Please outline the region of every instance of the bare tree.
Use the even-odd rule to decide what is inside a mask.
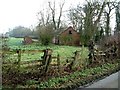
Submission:
[[[101,3],[99,2],[94,2],[93,5],[89,6],[91,7],[95,7],[91,10],[93,11],[89,11],[92,12],[94,18],[93,23],[93,31],[94,33],[93,34],[97,33],[96,32],[97,27],[99,22],[100,22],[101,17],[106,4],[105,0]],[[88,4],[90,4],[89,1]],[[95,15],[95,16],[94,17],[94,15]],[[96,18],[96,19],[95,20],[95,18]]]
[[[111,13],[114,8],[115,10],[115,8],[114,4],[113,6],[114,2],[108,2],[107,1],[105,10],[106,18],[106,25],[105,32],[108,37],[110,34],[110,23]]]
[[[59,4],[60,12],[59,13],[58,22],[56,19],[56,11],[55,0],[52,8],[52,5],[50,1],[49,3],[49,7],[51,11],[52,17],[52,19],[54,27],[55,30],[59,30],[61,22],[61,20],[63,9],[65,2],[64,0],[64,2]]]
[[[117,32],[120,31],[120,1],[118,2],[116,2],[114,3],[116,15],[116,30]]]
[[[56,27],[55,14],[55,0],[54,2],[54,6],[52,8],[51,3],[52,2],[48,2],[49,4],[50,10],[51,8],[52,15],[52,19],[55,31],[57,27]]]
[[[86,39],[86,43],[91,39],[95,38],[93,39],[95,39],[98,32],[98,29],[99,25],[98,27],[102,14],[106,4],[105,0],[103,2],[93,1],[94,2],[88,1],[87,2],[87,3],[83,9],[84,9],[85,16],[84,19],[84,23],[85,35],[87,36]]]
[[[44,8],[42,12],[41,10],[37,15],[39,22],[39,27],[41,25],[45,26],[49,24],[51,20],[50,15],[51,17],[49,10],[50,9],[46,9],[47,11],[45,13]]]
[[[81,9],[78,10],[78,8],[76,9],[77,8],[72,8],[69,10],[68,17],[69,19],[72,24],[74,29],[77,30],[83,29],[82,28],[82,26],[83,16],[81,12]]]

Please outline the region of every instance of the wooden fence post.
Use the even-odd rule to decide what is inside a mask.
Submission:
[[[80,54],[79,56],[79,51],[75,51],[74,54],[75,54],[73,58],[72,56],[73,60],[69,63],[68,63],[65,69],[67,71],[75,70],[79,65],[79,61],[78,63],[79,58]]]
[[[43,60],[45,60],[43,63],[45,70],[44,68],[44,73],[46,73],[48,71],[50,62],[51,62],[52,58],[51,54],[52,56],[52,50],[51,49],[47,49],[45,52],[45,56]]]
[[[58,53],[57,58],[57,60],[58,72],[60,71],[60,57]]]
[[[42,64],[43,65],[45,65],[47,54],[47,50],[43,50],[44,54],[41,58],[43,59]]]
[[[79,51],[75,51],[75,54],[73,63],[73,67],[76,68],[77,63],[80,63],[78,62],[79,58],[80,54],[79,56]]]
[[[17,50],[18,56],[18,60],[17,65],[18,63],[18,70],[20,68],[20,64],[21,58],[21,49],[19,49]]]

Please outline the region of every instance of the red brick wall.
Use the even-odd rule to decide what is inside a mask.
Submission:
[[[60,44],[69,45],[79,46],[80,40],[80,35],[71,27],[69,27],[69,28],[60,34]]]

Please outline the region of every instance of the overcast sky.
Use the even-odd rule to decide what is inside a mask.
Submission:
[[[39,11],[46,7],[47,4],[48,6],[48,1],[54,1],[52,0],[0,0],[0,33],[1,33],[5,32],[9,30],[9,28],[11,29],[15,27],[15,26],[19,26],[19,25],[27,27],[30,27],[31,25],[35,26],[38,23],[37,16],[36,16]],[[65,0],[64,10],[68,10],[70,6],[75,7],[76,7],[78,3],[83,4],[83,0]],[[58,3],[64,0],[56,0],[56,3]]]
[[[44,8],[42,7],[47,7],[45,6],[49,4],[47,3],[49,0],[4,0],[0,0],[0,33],[3,32],[9,31],[7,30],[10,28],[14,28],[15,26],[19,26],[19,25],[27,27],[30,27],[32,24],[33,26],[37,24],[38,20],[37,21],[37,16],[36,16],[38,12],[42,9]],[[64,10],[68,9],[71,5],[75,6],[76,5],[79,3],[79,0],[65,0],[66,4],[65,2]],[[56,3],[61,1],[63,0],[56,0]],[[52,0],[50,0],[50,1],[54,1]]]

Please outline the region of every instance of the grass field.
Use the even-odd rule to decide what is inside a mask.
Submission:
[[[77,50],[80,51],[81,57],[83,59],[87,58],[88,54],[88,52],[87,48],[83,47],[66,46],[52,45],[45,46],[41,45],[38,43],[34,44],[36,43],[29,45],[23,45],[22,42],[23,38],[10,38],[8,44],[11,49],[15,49],[30,50],[41,50],[46,49],[48,48],[53,50],[53,54],[51,55],[56,56],[58,55],[56,54],[59,54],[61,58],[60,58],[63,63],[68,57],[72,57],[74,56],[74,52]],[[27,53],[22,53],[22,61],[37,60],[41,59],[39,58],[44,54],[40,52],[41,53],[37,52],[30,52],[32,53],[28,52],[30,53],[25,52]],[[16,60],[17,54],[11,54],[10,56],[10,60]]]
[[[23,38],[15,38],[12,37],[10,38],[9,39],[8,45],[11,47],[16,46],[21,46],[22,44]]]

